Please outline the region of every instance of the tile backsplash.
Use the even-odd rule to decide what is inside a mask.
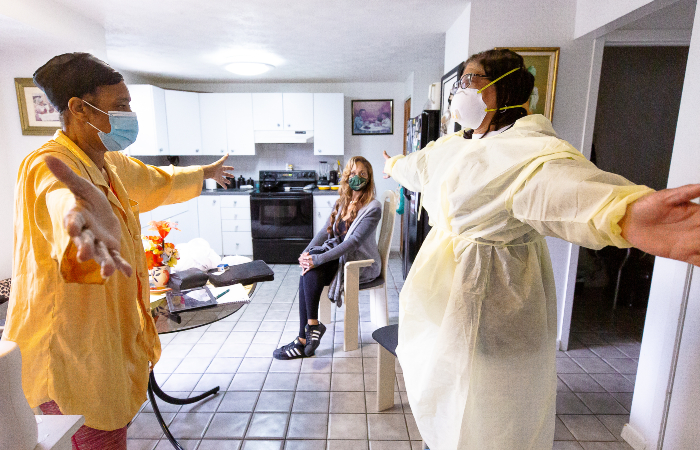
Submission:
[[[246,179],[251,178],[258,181],[259,170],[286,170],[288,164],[293,164],[295,170],[313,170],[318,171],[320,161],[326,161],[331,171],[336,160],[340,160],[342,169],[344,162],[344,155],[316,156],[313,152],[313,144],[256,144],[256,155],[240,156],[231,155],[228,160],[228,164],[234,166],[233,174],[237,177],[242,174]],[[217,160],[219,156],[197,155],[182,155],[179,162],[179,166],[200,165],[208,164]],[[166,166],[170,164],[165,156],[136,156],[136,158],[148,164],[159,166]]]

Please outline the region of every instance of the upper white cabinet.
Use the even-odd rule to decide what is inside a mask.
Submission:
[[[196,155],[201,154],[202,142],[201,133],[199,99],[199,94],[191,92],[187,92],[170,90],[165,90],[165,100],[168,134],[168,139],[170,147],[170,154],[175,155]]]
[[[285,93],[283,96],[283,129],[296,131],[313,130],[314,124],[314,102],[313,98],[314,94],[308,93]]]
[[[132,100],[131,107],[138,115],[140,129],[138,139],[124,152],[130,155],[223,155],[227,152],[232,155],[255,155],[255,142],[280,143],[305,143],[313,141],[315,155],[342,155],[344,151],[344,97],[342,93],[200,93],[166,90],[150,85],[129,85]]]
[[[199,100],[200,119],[201,133],[201,149],[200,154],[211,155],[222,155],[226,153],[228,144],[227,135],[227,94],[219,93],[199,93]]]
[[[314,155],[344,155],[344,132],[345,128],[344,115],[344,95],[341,93],[315,93],[313,96],[313,107]]]
[[[261,93],[252,95],[253,105],[253,115],[254,131],[269,131],[274,130],[297,131],[313,130],[314,120],[314,107],[313,94],[309,93]]]
[[[253,120],[254,130],[282,130],[284,122],[283,117],[283,93],[252,93],[253,109]]]
[[[137,139],[131,146],[127,148],[127,153],[131,155],[169,155],[168,134],[168,128],[166,119],[165,100],[165,94],[163,89],[149,85],[128,85],[131,98],[131,110],[137,113],[139,125],[139,131]]]
[[[229,93],[227,94],[219,94],[224,96],[226,124],[227,144],[228,152],[232,155],[255,155],[254,131],[253,94],[247,93]]]

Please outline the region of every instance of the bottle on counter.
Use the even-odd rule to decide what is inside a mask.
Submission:
[[[254,181],[251,176],[251,178],[248,179],[246,183],[247,185],[254,186]]]
[[[245,184],[245,177],[244,179],[243,175],[240,175],[238,179],[236,181],[236,188],[241,188],[241,186]]]

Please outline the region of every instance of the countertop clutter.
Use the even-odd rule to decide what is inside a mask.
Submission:
[[[221,189],[211,190],[203,189],[201,195],[208,195],[206,196],[215,195],[249,195],[252,193],[259,193],[258,189],[244,189],[230,188],[228,189]],[[308,190],[315,196],[322,195],[338,196],[339,194],[337,190],[319,190],[317,187],[312,190]]]

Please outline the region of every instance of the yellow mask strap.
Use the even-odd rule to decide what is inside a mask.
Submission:
[[[512,70],[506,73],[494,80],[490,83],[481,89],[477,91],[477,93],[481,93],[481,92],[495,83],[506,76],[512,73],[521,69],[520,67],[517,68]]]
[[[496,109],[485,109],[485,111],[489,111],[504,110],[514,108],[525,108],[521,105],[517,105],[513,106],[508,106]]]

